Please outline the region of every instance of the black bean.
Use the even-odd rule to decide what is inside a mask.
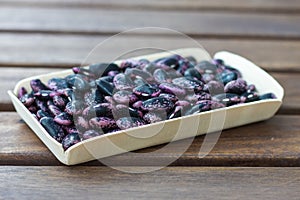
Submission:
[[[241,100],[239,96],[240,95],[229,93],[222,93],[224,94],[219,94],[212,97],[212,100],[219,102],[225,105],[226,106],[231,106],[235,104],[237,104],[241,102]]]
[[[67,135],[66,135],[62,141],[62,145],[64,150],[66,150],[72,146],[80,142],[81,140],[78,134],[79,133],[71,133]]]
[[[200,80],[202,79],[202,76],[197,69],[193,68],[191,68],[187,69],[184,73],[184,76],[187,77],[189,77],[193,79]]]
[[[259,98],[260,100],[271,99],[275,99],[276,97],[276,95],[272,93],[265,93],[267,94],[260,95]]]
[[[144,85],[138,86],[133,89],[134,94],[140,97],[146,98],[151,97],[157,97],[161,92],[161,90],[159,88],[151,86],[152,85],[146,84]]]
[[[143,102],[141,108],[146,111],[169,111],[173,108],[174,104],[172,101],[166,98],[162,97],[156,97],[147,100]]]
[[[42,110],[38,110],[37,113],[37,117],[40,119],[44,117],[51,117],[54,115],[51,115],[51,114],[47,112]]]
[[[103,134],[103,132],[98,133],[100,132],[93,130],[87,130],[89,131],[85,131],[82,136],[83,139],[86,140],[94,137],[99,136]]]
[[[64,136],[64,132],[61,126],[55,122],[53,118],[49,117],[44,117],[40,119],[40,122],[41,124],[50,135],[52,137],[59,142],[61,142]]]
[[[64,112],[60,113],[61,114],[55,116],[54,119],[55,122],[61,125],[69,126],[70,125],[73,123],[73,119],[72,116],[65,112]]]
[[[100,79],[99,78],[96,82],[98,90],[102,92],[104,95],[108,95],[110,96],[112,95],[114,90],[114,86],[108,82]]]
[[[89,66],[90,73],[94,75],[96,79],[97,78],[100,77],[107,76],[109,72],[114,71],[118,71],[119,73],[120,69],[119,66],[113,63],[99,63],[97,64],[93,64]]]
[[[48,90],[48,87],[43,83],[42,82],[40,79],[35,79],[30,81],[30,85],[32,89],[34,92],[38,92],[40,90]]]
[[[217,70],[217,66],[207,61],[203,61],[201,62],[195,66],[195,70],[196,69],[202,74],[206,73],[207,74],[215,74]]]
[[[66,80],[62,78],[52,78],[48,80],[48,85],[49,89],[54,90],[64,89],[68,87],[68,84]]]
[[[121,118],[116,121],[116,125],[121,129],[123,130],[135,127],[138,127],[146,124],[143,119],[132,117],[124,117],[122,118]]]

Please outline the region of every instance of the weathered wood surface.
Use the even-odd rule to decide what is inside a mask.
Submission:
[[[83,197],[87,199],[192,199],[265,199],[280,200],[285,199],[294,200],[298,200],[300,193],[299,189],[300,185],[300,168],[225,168],[179,167],[167,167],[155,172],[139,174],[131,174],[118,171],[105,167],[77,167],[73,168],[63,167],[21,167],[5,166],[0,168],[0,199],[57,199],[57,197],[64,199],[82,199]],[[139,170],[139,168],[127,168],[127,170]]]
[[[181,150],[188,144],[186,140],[175,142],[167,148],[163,145],[158,146],[136,151],[136,154],[125,154],[113,157],[118,165],[143,166],[159,165],[170,160],[177,160],[171,165],[198,166],[300,166],[300,149],[299,145],[300,139],[300,116],[277,115],[273,118],[266,121],[237,128],[226,130],[221,133],[221,136],[211,152],[204,158],[198,158],[199,151],[204,139],[203,136],[196,137],[188,149],[178,160],[174,159],[182,154]],[[27,126],[24,122],[20,121],[20,117],[15,113],[10,113],[0,112],[0,125],[2,128],[2,138],[0,141],[0,165],[60,165],[57,160]],[[94,161],[86,164],[89,165],[101,165],[100,161]],[[146,152],[152,152],[154,153],[145,155]]]
[[[128,0],[121,1],[113,0],[0,0],[0,125],[1,129],[0,152],[0,199],[134,199],[263,199],[299,199],[300,175],[300,95],[299,91],[300,69],[299,61],[300,53],[300,2],[296,0],[253,0],[249,1],[231,0],[156,0],[150,1]],[[170,28],[188,35],[200,43],[212,54],[221,50],[231,51],[248,58],[271,73],[285,87],[285,96],[283,105],[278,114],[270,120],[223,131],[212,151],[202,159],[198,155],[205,136],[196,137],[187,150],[181,155],[181,150],[186,144],[186,140],[174,142],[168,149],[161,145],[136,151],[132,154],[124,154],[105,159],[106,163],[114,158],[117,165],[131,166],[125,171],[138,171],[173,160],[172,167],[167,167],[155,172],[143,174],[129,174],[98,165],[104,165],[98,160],[74,167],[63,166],[20,118],[16,112],[9,112],[14,109],[5,91],[13,88],[18,80],[29,76],[51,72],[80,65],[95,46],[112,35],[128,29],[146,26]],[[110,61],[124,52],[141,47],[156,47],[168,49],[196,46],[183,38],[159,31],[122,35],[116,40],[105,44],[97,55],[89,58],[88,62]]]
[[[78,8],[51,8],[23,6],[25,7],[3,6],[0,9],[0,31],[33,32],[42,32],[84,34],[110,34],[134,28],[143,27],[160,27],[173,29],[190,35],[211,37],[215,36],[236,37],[253,37],[287,39],[289,38],[300,39],[300,14],[289,15],[266,13],[261,14],[245,13],[211,12],[199,12],[195,11],[181,12],[176,11],[136,10],[100,9]],[[161,34],[161,31],[153,31],[152,34]]]
[[[154,0],[150,1],[130,0],[121,0],[123,1],[113,0],[108,1],[106,0],[88,0],[90,1],[82,0],[21,0],[0,0],[1,5],[10,5],[17,6],[21,5],[40,6],[48,6],[59,7],[63,6],[74,7],[105,8],[109,9],[113,8],[126,9],[144,9],[167,10],[216,10],[243,11],[243,12],[248,11],[254,12],[260,11],[264,12],[268,11],[277,12],[287,12],[289,13],[299,11],[300,7],[298,0],[267,0],[269,1],[261,0],[250,1],[230,0],[212,0],[208,1],[204,0]]]
[[[94,36],[72,35],[36,34],[22,34],[0,33],[0,52],[6,52],[0,54],[0,66],[43,67],[69,67],[81,64],[93,49],[100,43],[109,38],[109,36]],[[299,59],[300,55],[300,41],[284,40],[261,40],[255,39],[251,40],[247,39],[220,39],[214,38],[210,39],[200,38],[192,38],[200,44],[212,55],[218,51],[225,50],[233,52],[248,58],[260,66],[269,71],[300,71]],[[120,56],[125,52],[134,50],[143,47],[145,48],[150,47],[162,48],[167,50],[186,47],[196,47],[197,43],[189,39],[179,36],[174,37],[162,36],[141,35],[137,36],[129,35],[123,35],[113,39],[110,39],[99,47],[97,49],[99,53],[93,56],[89,56],[87,62],[99,62],[113,59]]]

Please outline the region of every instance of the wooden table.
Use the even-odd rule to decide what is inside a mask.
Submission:
[[[300,0],[261,0],[251,1],[229,0],[194,1],[190,0],[157,0],[144,2],[136,0],[115,1],[95,0],[88,1],[82,0],[0,0],[0,124],[1,128],[0,153],[0,199],[97,199],[101,197],[107,199],[145,199],[149,198],[188,199],[299,199],[300,191],[300,55]],[[6,91],[13,88],[18,80],[32,75],[46,73],[80,65],[87,54],[93,47],[110,36],[130,28],[153,26],[171,28],[186,34],[202,44],[211,54],[221,50],[228,50],[249,58],[274,76],[285,87],[285,96],[283,104],[276,116],[269,120],[224,131],[213,150],[204,158],[199,158],[198,153],[204,137],[197,137],[187,151],[178,159],[169,166],[154,172],[142,174],[133,174],[125,173],[103,166],[100,162],[95,161],[73,167],[62,166],[20,118],[14,109]],[[149,44],[161,44],[171,49],[185,47],[185,41],[181,38],[158,33],[142,33],[121,36],[119,42],[99,56],[100,60],[112,55],[115,51],[130,48],[141,41],[145,41]],[[125,154],[118,156],[131,169],[146,168],[146,160],[154,160],[162,162],[177,156],[184,141],[177,141],[172,150],[157,153],[148,157],[138,154],[134,157]],[[159,146],[136,151],[140,153],[157,150]],[[138,160],[138,164],[132,165],[130,159]]]

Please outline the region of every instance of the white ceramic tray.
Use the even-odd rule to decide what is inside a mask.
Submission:
[[[86,140],[75,145],[64,151],[61,144],[51,137],[46,131],[19,100],[16,96],[18,90],[23,86],[30,91],[30,80],[38,78],[45,82],[52,77],[63,77],[72,73],[71,69],[59,72],[27,78],[18,82],[13,91],[7,91],[10,97],[16,110],[22,118],[34,132],[50,150],[56,156],[59,161],[67,165],[73,165],[130,151],[191,137],[222,129],[226,129],[268,119],[274,115],[279,108],[282,102],[284,91],[277,81],[273,79],[270,75],[254,64],[246,59],[228,52],[219,52],[213,57],[224,60],[226,64],[238,69],[241,73],[243,78],[248,82],[256,85],[258,93],[261,94],[272,92],[276,95],[277,99],[271,99],[242,104],[179,118],[135,128],[108,134]],[[203,50],[194,48],[188,48],[171,51],[182,56],[192,56],[199,59],[199,53]],[[140,57],[152,60],[170,55],[171,54],[166,52],[142,56]],[[225,116],[223,123],[215,126],[211,124],[212,115]],[[197,131],[187,131],[193,129],[188,127],[192,127]],[[159,130],[157,134],[153,135],[156,130]]]

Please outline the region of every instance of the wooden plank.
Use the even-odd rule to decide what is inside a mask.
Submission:
[[[90,9],[86,8],[61,8],[21,7],[16,7],[4,6],[0,8],[0,30],[5,31],[34,32],[40,32],[94,34],[105,34],[118,33],[121,31],[139,27],[161,27],[173,29],[187,34],[201,36],[222,36],[231,37],[235,36],[246,37],[254,37],[289,38],[300,39],[300,14],[291,15],[271,14],[273,13],[265,14],[217,12],[202,12],[190,11],[186,12],[168,11],[129,10]],[[161,31],[153,31],[152,34],[161,34]]]
[[[300,150],[299,146],[300,138],[300,115],[294,116],[278,115],[271,119],[263,122],[223,131],[217,143],[209,154],[203,158],[198,157],[199,151],[204,139],[203,136],[196,137],[183,156],[181,150],[187,146],[187,140],[179,141],[173,143],[167,148],[163,145],[148,148],[137,151],[135,154],[123,154],[104,160],[109,163],[114,159],[116,165],[143,166],[154,166],[174,160],[172,165],[177,166],[300,166]],[[1,112],[0,125],[2,129],[2,138],[0,141],[0,165],[60,165],[56,159],[34,134],[20,118],[16,113],[5,113]],[[98,161],[93,161],[85,164],[88,165],[103,165]],[[144,154],[148,152],[153,152],[150,154]]]
[[[7,93],[8,90],[13,90],[15,85],[18,81],[31,76],[49,73],[50,72],[59,71],[63,69],[52,69],[42,68],[34,69],[14,68],[0,68],[0,80],[1,84],[0,89],[1,87],[0,94],[0,110],[3,111],[10,111],[14,110],[14,108],[10,99]]]
[[[154,0],[150,1],[128,0],[119,1],[117,0],[88,0],[90,1],[82,0],[66,0],[62,1],[58,0],[0,0],[1,5],[12,5],[17,6],[21,5],[40,6],[50,6],[59,7],[63,6],[74,7],[86,7],[97,8],[102,7],[108,8],[137,9],[176,10],[218,10],[251,11],[273,11],[271,12],[296,11],[300,9],[299,1],[295,0],[267,0],[269,1],[261,0],[250,1],[230,0],[210,0],[212,1],[200,0],[195,1],[193,0]]]
[[[27,167],[5,166],[0,168],[0,196],[4,199],[55,199],[58,197],[64,199],[81,199],[85,198],[92,199],[192,199],[242,199],[246,200],[251,199],[270,199],[279,200],[284,199],[295,200],[299,200],[300,172],[300,168],[213,168],[191,167],[168,167],[155,172],[134,174],[126,173],[104,167],[78,167],[74,168],[60,167]],[[139,170],[136,168],[129,168],[129,170]]]
[[[283,87],[285,90],[285,96],[283,100],[283,104],[279,111],[280,113],[291,114],[300,114],[300,98],[299,94],[300,82],[300,74],[284,73],[271,73],[279,82]]]
[[[123,35],[113,39],[112,38],[97,48],[98,54],[89,57],[88,62],[99,62],[107,60],[111,60],[121,55],[125,52],[134,50],[144,47],[154,47],[168,50],[173,49],[187,47],[197,47],[199,42],[212,55],[217,51],[225,50],[237,53],[252,60],[260,66],[269,71],[300,71],[299,59],[300,55],[300,41],[282,40],[260,40],[220,39],[193,38],[198,43],[180,36],[175,37],[161,36],[135,36]],[[65,35],[39,34],[11,34],[2,33],[0,36],[0,52],[5,52],[0,55],[0,66],[6,66],[55,67],[67,67],[79,65],[83,62],[93,48],[110,37],[108,36],[87,36]]]
[[[0,70],[0,111],[13,111],[14,109],[12,105],[11,101],[7,93],[8,90],[12,90],[18,81],[23,79],[34,75],[45,74],[50,72],[59,71],[63,69],[49,68],[17,68],[1,67]],[[286,92],[283,104],[279,112],[286,114],[300,114],[300,93],[299,95],[300,82],[297,80],[300,80],[300,73],[271,73],[271,75],[275,77],[284,88]]]

